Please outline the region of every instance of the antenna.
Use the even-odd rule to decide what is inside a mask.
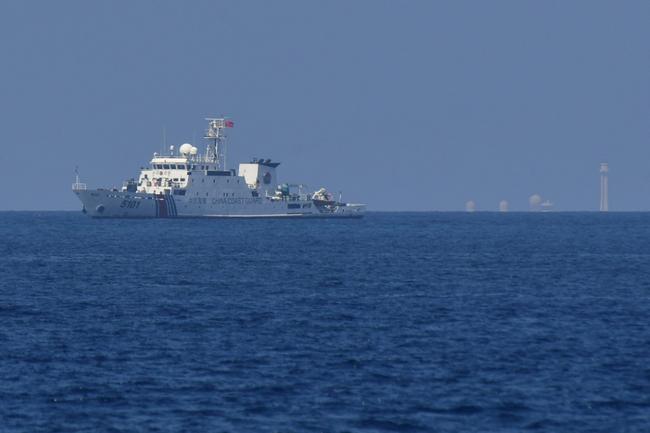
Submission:
[[[80,191],[88,189],[85,183],[80,183],[79,173],[78,168],[78,166],[75,166],[75,182],[72,186],[72,190],[75,191]]]
[[[161,155],[165,154],[164,153],[165,148],[167,147],[166,132],[166,128],[164,125],[162,128],[162,138],[163,138],[161,151]]]

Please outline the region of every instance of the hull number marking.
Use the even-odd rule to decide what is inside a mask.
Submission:
[[[122,200],[121,205],[120,203],[120,208],[138,208],[140,204],[140,201],[132,200]]]

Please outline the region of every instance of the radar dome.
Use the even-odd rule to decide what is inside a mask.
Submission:
[[[191,156],[192,155],[196,155],[198,152],[198,148],[193,146],[190,151]]]
[[[191,151],[193,147],[192,145],[188,143],[185,143],[181,145],[179,149],[180,153],[185,154],[189,154]]]
[[[529,202],[530,206],[539,206],[542,201],[542,197],[538,194],[534,194],[529,197]]]

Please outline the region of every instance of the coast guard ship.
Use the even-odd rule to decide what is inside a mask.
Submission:
[[[139,178],[126,181],[121,189],[88,189],[84,183],[80,183],[78,174],[72,189],[83,204],[82,211],[91,217],[104,218],[163,218],[186,217],[360,217],[364,215],[365,205],[346,203],[337,200],[324,188],[307,193],[303,185],[277,184],[277,168],[280,163],[265,159],[254,159],[250,162],[239,164],[238,171],[226,167],[226,129],[234,126],[233,121],[225,118],[208,118],[209,125],[204,138],[209,142],[204,155],[199,155],[197,147],[187,143],[181,145],[177,151],[171,145],[169,155],[154,154],[149,167],[141,170]]]

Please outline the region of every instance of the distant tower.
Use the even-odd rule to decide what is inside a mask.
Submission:
[[[608,203],[608,163],[601,163],[600,166],[600,212],[606,212],[609,210]]]
[[[508,212],[509,205],[508,201],[504,200],[503,200],[499,202],[499,212]]]
[[[466,212],[474,212],[476,209],[476,203],[472,200],[470,200],[466,202],[465,207]]]

